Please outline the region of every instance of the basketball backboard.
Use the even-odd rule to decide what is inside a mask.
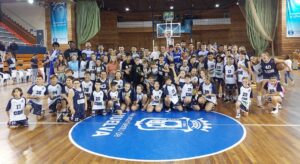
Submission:
[[[169,38],[176,37],[180,37],[181,35],[181,24],[179,23],[160,23],[162,24],[157,24],[157,38],[162,38],[171,37]]]

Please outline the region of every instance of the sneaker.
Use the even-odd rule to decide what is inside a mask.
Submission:
[[[274,109],[270,112],[273,114],[277,114],[278,112],[278,108],[272,108]]]
[[[167,108],[165,111],[166,113],[167,111],[167,113],[171,111],[171,108]]]
[[[237,113],[235,118],[238,119],[242,116],[241,115],[240,113]]]

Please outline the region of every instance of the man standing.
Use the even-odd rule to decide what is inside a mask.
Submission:
[[[80,50],[76,48],[76,45],[74,41],[69,41],[68,43],[70,48],[68,49],[64,52],[64,56],[67,61],[70,61],[71,60],[71,56],[75,55],[79,58],[77,59],[81,59],[81,52]]]

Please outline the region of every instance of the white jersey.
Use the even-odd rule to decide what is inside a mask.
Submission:
[[[204,81],[201,85],[201,87],[203,95],[210,94],[215,94],[215,89],[212,83],[211,83],[207,85]],[[215,95],[213,96],[206,96],[206,100],[215,104],[217,103],[217,100]]]
[[[176,89],[175,85],[171,84],[170,86],[166,85],[164,89],[164,93],[166,96],[170,96],[171,101],[173,104],[177,104],[177,103],[179,100]]]
[[[84,77],[84,72],[85,74],[87,62],[85,61],[81,61],[80,64],[79,77],[82,78]]]
[[[193,90],[193,86],[190,82],[190,84],[184,84],[182,88],[181,95],[181,99],[184,99],[186,97],[192,97]]]
[[[48,100],[48,104],[50,105],[54,103],[55,103],[56,100],[61,99],[61,94],[65,93],[64,86],[62,84],[58,83],[55,85],[51,85],[50,83],[47,87],[47,90],[50,97],[51,95],[52,99],[51,100],[49,96]]]
[[[214,77],[215,77],[215,69],[216,65],[215,60],[212,61],[208,60],[207,62],[207,66],[208,74],[211,78]]]
[[[237,73],[238,78],[238,82],[242,82],[243,77],[249,77],[249,73],[245,70],[242,68],[238,68]],[[237,65],[242,65],[242,66],[247,68],[246,62],[248,61],[245,60],[239,60],[237,63]]]
[[[155,100],[151,100],[150,105],[157,105],[161,104],[161,100],[163,93],[163,91],[161,90],[153,90],[152,93],[151,97],[155,98],[153,99]]]
[[[267,88],[263,87],[266,89],[267,89],[268,93],[271,94],[278,92],[281,97],[284,97],[283,89],[280,83],[278,82],[274,85],[273,85],[269,82],[268,81],[265,85],[267,86]]]
[[[218,78],[222,78],[223,80],[224,76],[224,72],[223,69],[224,71],[224,66],[223,62],[219,63],[216,63],[215,73],[215,77]]]
[[[109,100],[113,100],[115,104],[116,102],[119,106],[120,103],[120,101],[119,98],[120,100],[119,92],[117,91],[114,92],[110,91],[108,93],[108,98]]]
[[[91,80],[95,80],[96,78],[96,76],[94,72],[95,72],[96,63],[95,62],[91,60],[92,61],[89,61],[87,70],[91,72]]]
[[[7,105],[6,110],[7,111],[9,112],[9,121],[17,121],[24,120],[26,119],[26,115],[24,113],[25,108],[26,104],[26,99],[23,97],[19,98],[21,99],[16,99],[14,98],[10,99]]]
[[[257,82],[262,82],[263,78],[263,74],[261,64],[260,63],[256,65],[252,65],[252,69],[255,75],[256,81]]]
[[[92,93],[93,89],[93,82],[91,81],[85,82],[87,81],[82,81],[81,84],[83,91],[86,97],[89,99]]]
[[[105,106],[106,96],[104,92],[100,90],[99,92],[95,91],[93,91],[91,95],[91,99],[89,99],[93,102],[93,106],[92,110],[100,110],[105,109]]]
[[[32,85],[29,89],[27,93],[31,95],[31,96],[35,96],[42,97],[48,94],[47,89],[44,85],[40,86],[36,85]],[[29,99],[33,102],[39,105],[42,105],[43,101],[42,99]]]
[[[181,66],[180,69],[180,71],[186,71],[184,72],[189,73],[190,67],[188,66]]]
[[[251,87],[244,88],[246,87],[242,86],[240,88],[240,95],[238,96],[238,100],[240,103],[246,107],[246,109],[249,109],[249,107],[251,103],[251,99],[252,91]]]
[[[89,49],[86,49],[81,52],[87,55],[85,56],[88,58],[92,57],[91,56],[91,54],[92,54],[95,52]]]
[[[138,103],[142,102],[142,101],[144,94],[142,93],[138,94],[137,92],[136,95],[136,100]]]
[[[124,87],[124,81],[122,79],[118,80],[115,79],[112,81],[117,83],[118,90],[121,91]]]
[[[225,84],[236,84],[236,80],[235,67],[234,65],[226,65],[224,69],[225,75]]]

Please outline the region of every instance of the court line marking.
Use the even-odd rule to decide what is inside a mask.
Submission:
[[[267,127],[300,127],[300,124],[242,124],[241,122],[242,125],[246,126],[250,126]],[[74,123],[62,122],[28,122],[29,125],[71,125]],[[213,124],[211,125],[220,126],[235,126],[238,124]],[[6,122],[0,122],[0,125],[5,125],[8,123]]]
[[[159,160],[146,160],[138,159],[124,158],[111,156],[98,153],[91,151],[77,144],[73,139],[71,134],[73,130],[80,122],[76,123],[69,131],[69,139],[73,145],[79,149],[80,149],[91,154],[103,157],[112,159],[128,161],[143,162],[170,162],[179,161],[196,159],[210,156],[218,154],[224,152],[233,148],[240,144],[246,137],[247,132],[246,129],[242,123],[241,123],[237,120],[227,115],[221,113],[215,112],[213,112],[224,116],[228,118],[233,120],[242,127],[243,131],[243,135],[239,141],[229,147],[228,147],[225,149],[212,153],[199,156],[190,157],[186,158],[173,159]],[[86,118],[87,119],[90,117]],[[234,125],[233,123],[232,125]]]

